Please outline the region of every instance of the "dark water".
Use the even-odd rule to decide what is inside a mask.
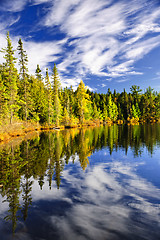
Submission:
[[[29,240],[60,240],[87,240],[156,240],[160,239],[160,125],[154,124],[155,125],[131,126],[109,126],[84,129],[76,129],[43,133],[26,141],[14,141],[4,146],[0,146],[0,235],[0,240],[16,239]]]

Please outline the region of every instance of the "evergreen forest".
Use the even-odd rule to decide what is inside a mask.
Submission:
[[[46,73],[44,77],[41,70],[38,64],[35,70],[35,75],[30,75],[28,68],[28,57],[26,52],[23,48],[23,43],[21,39],[19,39],[16,50],[13,49],[12,42],[8,31],[6,39],[6,47],[0,51],[3,52],[4,62],[0,64],[0,125],[8,124],[12,124],[16,122],[36,122],[43,126],[43,125],[55,127],[61,126],[70,127],[84,124],[89,125],[100,123],[110,123],[115,122],[120,124],[126,122],[132,123],[145,122],[155,122],[160,120],[160,93],[155,91],[149,86],[143,93],[139,86],[135,85],[131,86],[129,94],[125,90],[120,93],[115,90],[112,93],[110,89],[105,93],[101,93],[93,92],[86,88],[86,87],[82,80],[76,90],[73,90],[72,86],[62,89],[57,67],[55,63],[53,67],[52,73],[50,76],[48,69],[45,69]],[[15,58],[15,51],[18,52],[18,59]],[[19,67],[17,70],[16,63],[18,63]]]

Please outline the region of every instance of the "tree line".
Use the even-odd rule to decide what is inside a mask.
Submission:
[[[15,53],[8,31],[6,39],[8,45],[0,51],[3,52],[5,61],[0,66],[0,124],[9,123],[11,124],[16,121],[32,121],[44,124],[58,126],[62,125],[67,126],[73,126],[79,124],[85,124],[104,122],[116,122],[120,123],[128,121],[129,122],[154,122],[160,120],[160,93],[156,92],[150,87],[147,88],[143,94],[139,86],[133,85],[130,89],[130,93],[126,93],[125,88],[123,92],[119,93],[114,90],[113,94],[109,88],[106,94],[95,93],[86,88],[85,84],[81,81],[75,92],[72,87],[62,89],[60,80],[56,64],[54,66],[50,77],[48,69],[46,69],[45,77],[42,76],[42,72],[38,64],[34,75],[30,75],[28,69],[28,57],[26,52],[23,48],[23,42],[19,38],[17,50],[19,56],[16,60]],[[16,63],[18,60],[19,69],[16,68]]]

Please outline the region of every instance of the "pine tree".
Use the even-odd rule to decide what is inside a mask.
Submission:
[[[141,115],[140,110],[137,102],[135,107],[134,103],[132,106],[132,117],[138,120],[139,120],[139,119]]]
[[[52,92],[51,83],[49,78],[48,69],[46,69],[46,74],[45,81],[47,92],[46,91],[47,95],[47,101],[48,99],[47,103],[47,107],[48,111],[47,110],[48,114],[48,124],[50,125],[52,121],[53,112],[52,97]]]
[[[103,109],[102,113],[103,119],[105,122],[108,120],[108,114],[107,107],[104,103],[103,105]]]
[[[8,115],[10,122],[11,125],[13,121],[13,119],[16,115],[17,118],[19,108],[18,101],[18,97],[17,93],[18,87],[17,88],[18,75],[17,70],[15,67],[16,58],[14,56],[14,52],[12,45],[11,40],[9,36],[9,31],[7,34],[7,47],[2,51],[6,54],[5,55],[4,57],[6,61],[5,64],[4,78],[5,92],[6,98],[8,105],[7,103],[8,111]]]
[[[36,77],[38,80],[42,80],[42,76],[40,66],[39,68],[39,64],[37,64],[36,73],[35,71]]]
[[[2,124],[2,123],[5,118],[5,88],[1,74],[0,75],[0,124]]]
[[[100,118],[100,113],[97,109],[97,107],[95,103],[95,101],[93,101],[93,109],[92,116],[94,120],[99,120]]]
[[[70,116],[71,118],[70,111],[70,101],[69,94],[70,90],[66,87],[63,91],[62,89],[62,98],[61,102],[63,107],[63,122],[65,125],[69,125],[69,123],[71,119]]]
[[[82,80],[81,81],[77,89],[76,97],[77,99],[77,114],[79,118],[80,123],[83,123],[86,118],[86,115],[88,115],[89,109],[88,107],[90,102],[90,98],[89,94],[86,93],[87,90],[86,89],[85,85]]]
[[[107,108],[108,116],[111,120],[115,121],[117,119],[118,115],[118,110],[116,105],[113,101],[111,95],[109,95],[108,103]]]
[[[34,120],[41,123],[47,122],[48,116],[47,101],[48,103],[46,91],[43,81],[37,78],[33,77],[31,79],[31,99],[33,100],[32,105],[32,110],[31,114],[32,114]]]
[[[28,58],[26,52],[23,48],[23,44],[21,39],[19,39],[18,44],[18,48],[17,48],[19,52],[20,57],[19,61],[20,69],[20,89],[19,93],[23,102],[24,107],[22,107],[22,119],[25,118],[26,122],[27,121],[29,113],[29,100],[30,96],[29,91],[29,87],[28,70],[27,66],[28,62]],[[24,114],[24,117],[23,116]]]
[[[53,86],[53,102],[55,114],[55,120],[56,126],[58,126],[60,121],[61,115],[61,105],[59,97],[59,91],[61,84],[60,85],[60,80],[58,75],[58,71],[55,63],[54,62],[53,74],[52,72]]]

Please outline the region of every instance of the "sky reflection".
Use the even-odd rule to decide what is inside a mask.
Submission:
[[[147,147],[143,147],[143,152],[135,157],[133,149],[128,147],[127,154],[124,148],[115,149],[114,147],[111,155],[108,146],[97,149],[91,153],[89,144],[87,149],[80,148],[81,152],[79,159],[78,150],[72,152],[66,164],[66,155],[59,158],[61,178],[59,190],[56,180],[56,169],[54,169],[50,186],[49,175],[50,167],[53,161],[52,152],[58,153],[53,149],[44,160],[45,153],[41,154],[44,165],[37,164],[35,169],[40,165],[38,174],[28,175],[29,171],[26,166],[30,167],[30,165],[25,165],[25,174],[21,175],[19,204],[21,206],[17,212],[17,224],[14,236],[11,234],[12,222],[4,222],[4,218],[8,213],[8,202],[1,203],[6,199],[0,195],[0,232],[1,240],[45,240],[51,239],[70,240],[74,239],[79,240],[133,240],[158,240],[160,227],[160,184],[157,177],[160,167],[159,162],[160,150],[156,147],[153,154],[148,154]],[[22,213],[25,201],[24,186],[28,186],[31,185],[30,195],[33,203],[28,206],[25,220]],[[54,146],[60,146],[60,139],[60,132],[53,140]],[[38,153],[43,146],[47,147],[42,140],[48,138],[44,135],[40,142]],[[30,157],[35,156],[35,142],[33,142],[33,156],[30,152]],[[83,164],[83,155],[87,161],[87,165]],[[42,169],[45,165],[44,172],[44,179],[42,176]],[[36,158],[36,163],[40,158]],[[84,138],[84,132],[81,136]],[[79,134],[77,138],[81,139]],[[23,149],[25,154],[26,148]],[[29,158],[31,162],[33,158]],[[43,184],[40,184],[40,179]]]
[[[93,165],[88,167],[84,173],[77,165],[77,170],[73,175],[72,168],[68,168],[64,169],[61,189],[57,190],[53,185],[52,191],[49,190],[47,181],[44,183],[43,192],[39,190],[38,182],[34,182],[32,195],[34,204],[39,210],[39,202],[53,206],[46,218],[42,215],[43,219],[42,222],[46,221],[49,226],[50,232],[50,240],[56,231],[58,239],[122,239],[158,239],[158,234],[160,227],[160,190],[147,180],[137,175],[136,171],[139,166],[143,164],[142,162],[127,160],[129,161],[117,160],[112,158],[112,161]],[[58,205],[54,203],[57,202],[64,208],[61,214],[57,213],[54,208]],[[96,158],[96,153],[91,156],[91,162]],[[51,204],[48,202],[54,202]]]

